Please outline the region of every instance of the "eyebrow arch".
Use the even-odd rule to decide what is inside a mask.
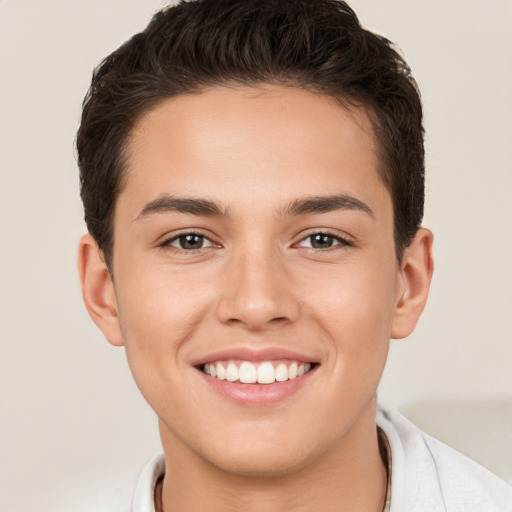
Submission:
[[[195,215],[206,216],[227,217],[227,211],[223,210],[214,202],[204,199],[183,198],[175,197],[165,194],[152,201],[147,203],[136,218],[137,221],[152,214],[159,213],[177,212]]]
[[[337,194],[328,196],[315,196],[297,200],[289,204],[284,210],[283,214],[289,216],[295,216],[319,213],[326,213],[337,210],[356,210],[364,212],[373,218],[374,214],[370,207],[365,203],[354,197],[342,194]]]

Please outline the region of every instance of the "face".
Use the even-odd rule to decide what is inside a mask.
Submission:
[[[333,100],[298,89],[270,86],[262,88],[214,88],[196,95],[183,95],[162,103],[138,122],[129,141],[127,180],[116,205],[113,268],[116,311],[131,370],[142,392],[159,417],[164,448],[227,470],[247,474],[278,474],[306,466],[337,450],[343,450],[374,425],[375,393],[385,362],[397,307],[404,292],[402,273],[395,258],[392,201],[377,172],[376,150],[369,121],[363,110],[346,111]]]

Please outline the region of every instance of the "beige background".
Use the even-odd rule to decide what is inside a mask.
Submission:
[[[130,378],[123,351],[107,344],[82,307],[75,267],[76,242],[84,230],[73,149],[81,102],[93,68],[100,59],[145,25],[154,11],[166,2],[154,0],[0,0],[0,484],[0,511],[96,512],[129,510],[133,486],[141,467],[160,449],[155,419]],[[512,396],[512,63],[512,1],[506,0],[477,1],[473,0],[352,0],[363,23],[399,43],[422,89],[426,113],[428,174],[426,225],[435,231],[436,270],[430,302],[415,334],[405,341],[393,342],[389,363],[381,387],[381,400],[396,406],[422,398],[506,398]]]

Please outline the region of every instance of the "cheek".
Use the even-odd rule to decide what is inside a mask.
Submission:
[[[184,282],[176,271],[172,276],[164,270],[159,271],[153,267],[151,272],[144,272],[119,274],[119,281],[123,285],[116,289],[119,318],[129,365],[136,382],[148,401],[152,401],[148,395],[158,396],[164,381],[163,375],[169,376],[169,368],[180,369],[183,365],[182,351],[190,338],[204,319],[210,309],[211,296],[209,298],[207,287],[199,285],[191,287],[189,282]]]
[[[163,345],[169,348],[179,342],[204,314],[206,306],[211,300],[211,289],[208,285],[208,279],[202,279],[200,275],[192,279],[183,273],[170,268],[165,265],[149,265],[132,265],[133,270],[138,267],[137,273],[130,270],[121,273],[119,281],[123,286],[116,289],[117,300],[121,317],[123,331],[127,346],[139,344],[141,349]]]
[[[348,367],[357,364],[364,373],[373,360],[378,366],[384,364],[390,338],[394,308],[396,275],[396,269],[388,263],[384,265],[378,261],[372,265],[348,265],[333,272],[323,279],[324,287],[311,286],[306,296],[309,297],[309,308],[317,322],[332,340],[338,355],[336,360]]]

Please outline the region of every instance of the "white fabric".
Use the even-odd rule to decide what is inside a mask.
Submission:
[[[147,466],[143,470],[139,478],[132,503],[132,512],[155,512],[155,501],[154,503],[155,488],[157,481],[164,475],[165,469],[165,459],[163,453],[153,458]]]
[[[460,453],[427,435],[398,412],[394,410],[378,408],[377,417],[377,424],[386,435],[391,453],[391,496],[389,512],[512,512],[512,488],[501,479]],[[155,512],[154,499],[155,484],[165,471],[165,462],[162,454],[153,459],[143,471],[138,481],[131,512]]]
[[[398,412],[393,410],[379,409],[377,413],[377,423],[385,433],[391,449],[391,503],[390,512],[512,512],[512,488],[504,481],[470,459],[437,440],[427,435]]]

